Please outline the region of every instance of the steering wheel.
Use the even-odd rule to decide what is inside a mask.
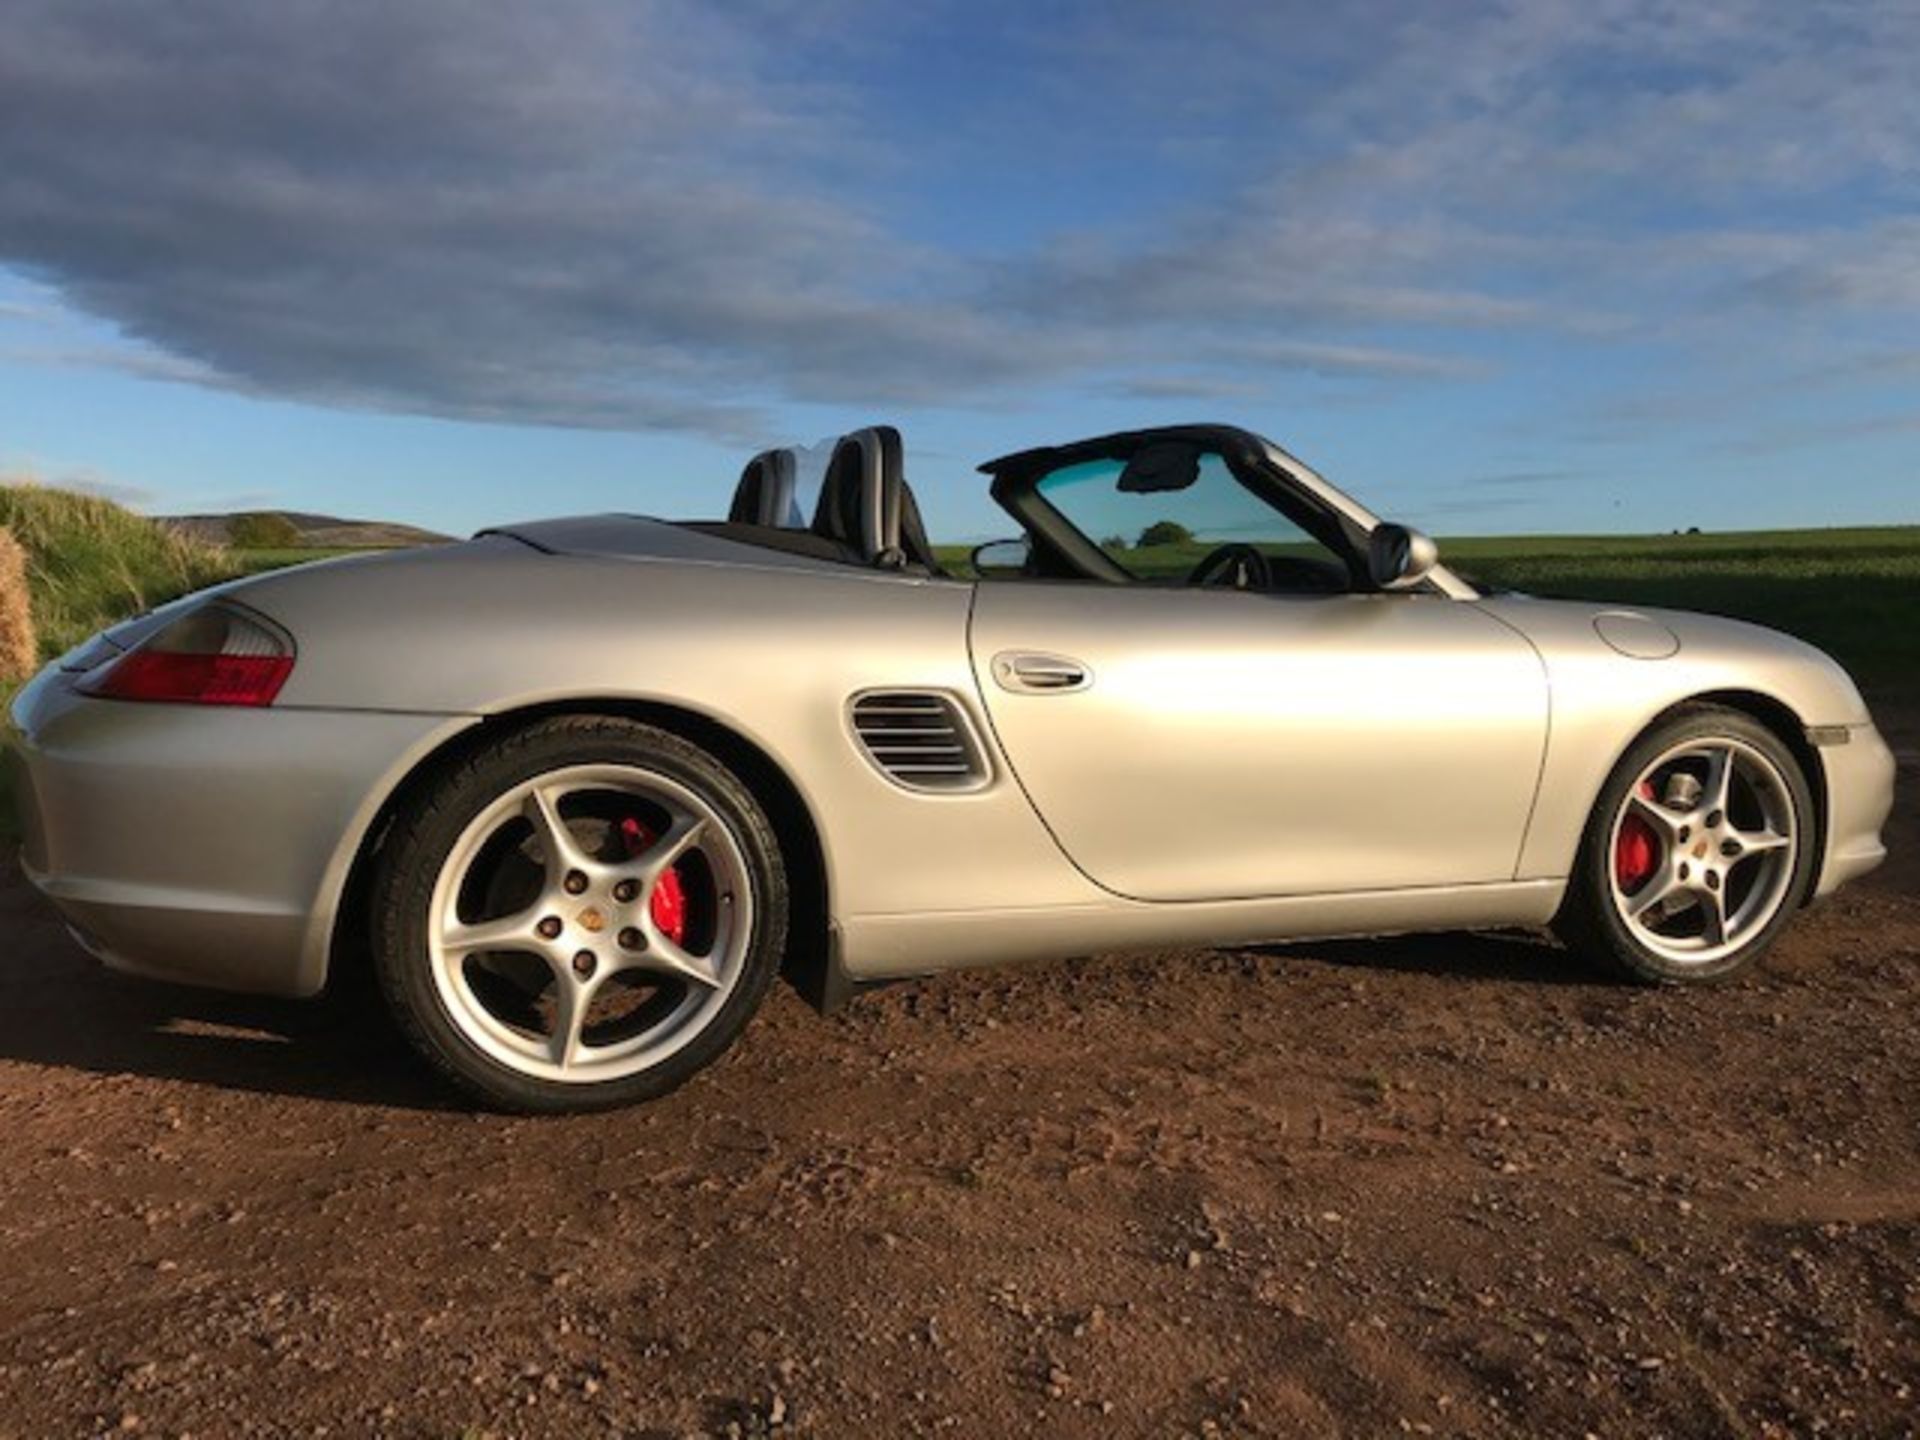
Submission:
[[[1191,587],[1221,587],[1261,591],[1271,588],[1272,574],[1267,556],[1252,544],[1232,542],[1219,546],[1204,557],[1189,574],[1186,584]]]
[[[1276,592],[1299,595],[1346,594],[1350,587],[1349,577],[1334,563],[1300,556],[1267,555],[1268,588]]]

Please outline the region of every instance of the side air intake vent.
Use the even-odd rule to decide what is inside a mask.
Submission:
[[[935,691],[875,691],[856,696],[851,708],[853,730],[870,760],[885,774],[903,787],[926,791],[964,791],[983,785],[989,776],[981,745],[965,713],[950,697]]]

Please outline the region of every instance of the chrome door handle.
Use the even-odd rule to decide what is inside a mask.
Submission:
[[[1039,652],[1002,652],[993,658],[991,668],[996,681],[1003,689],[1016,692],[1054,694],[1085,690],[1091,685],[1091,670],[1080,661],[1064,656]]]

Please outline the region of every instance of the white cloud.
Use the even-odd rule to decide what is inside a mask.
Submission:
[[[588,426],[678,428],[751,444],[783,402],[906,406],[985,402],[1055,383],[1092,382],[1140,395],[1259,393],[1264,378],[1305,370],[1346,382],[1470,380],[1490,373],[1463,336],[1533,332],[1577,344],[1684,337],[1729,354],[1754,350],[1752,308],[1829,319],[1920,310],[1920,116],[1910,97],[1920,12],[1909,0],[1513,0],[1467,5],[1067,5],[1046,12],[844,4],[827,13],[774,0],[724,10],[681,0],[481,8],[450,0],[312,7],[192,0],[163,7],[19,0],[0,51],[0,256],[121,330],[125,343],[43,348],[37,363],[104,365],[144,376],[337,405]],[[1102,198],[1097,222],[1005,225],[1009,238],[985,247],[900,208],[946,162],[973,188],[1115,142],[1144,183]],[[858,80],[911,58],[936,26],[972,27],[977,82],[909,114]],[[1145,183],[1172,156],[1205,183]]]

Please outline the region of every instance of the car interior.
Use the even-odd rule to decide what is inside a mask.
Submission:
[[[1275,478],[1250,435],[1225,427],[1195,426],[1126,433],[1004,456],[979,467],[991,477],[991,495],[1023,531],[1017,539],[978,548],[972,570],[982,580],[1047,580],[1233,589],[1304,595],[1342,594],[1370,588],[1364,540],[1351,522]],[[871,426],[842,436],[833,446],[810,518],[803,513],[798,452],[790,448],[763,450],[744,467],[724,522],[686,522],[689,528],[737,542],[853,565],[921,575],[943,576],[906,477],[900,433],[891,426]],[[986,564],[987,549],[1009,556],[1011,563]]]

